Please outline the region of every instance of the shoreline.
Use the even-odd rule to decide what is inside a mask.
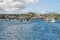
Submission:
[[[19,19],[24,20],[37,19],[45,19],[51,17],[49,18],[54,18],[56,20],[60,20],[60,14],[52,14],[54,13],[50,14],[38,14],[31,12],[29,12],[25,14],[0,14],[0,19],[5,19],[3,20],[7,19],[11,20],[12,19],[21,20]]]

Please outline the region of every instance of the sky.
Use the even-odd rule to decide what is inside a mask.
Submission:
[[[40,13],[53,12],[58,12],[59,14],[60,10],[60,0],[0,0],[0,15],[2,13],[6,14],[4,13],[11,14],[15,14],[13,13],[17,14],[18,12],[18,14],[28,12],[33,12]]]

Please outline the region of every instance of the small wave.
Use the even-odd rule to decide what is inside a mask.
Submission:
[[[0,34],[1,37],[0,38],[3,38],[5,40],[19,40],[17,39],[23,40],[24,39],[25,40],[26,38],[29,34],[30,31],[31,33],[31,29],[30,28],[34,25],[32,24],[23,24],[21,25],[16,25],[7,27],[4,31],[4,34],[3,32],[1,36]]]

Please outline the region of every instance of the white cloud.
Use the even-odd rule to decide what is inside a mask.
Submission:
[[[2,0],[4,1],[0,0],[0,13],[2,10],[3,14],[4,12],[9,13],[7,12],[12,13],[16,13],[14,12],[18,13],[16,12],[20,11],[25,8],[27,4],[31,3],[35,3],[39,1],[37,0]]]
[[[37,0],[25,0],[25,2],[30,3],[37,3],[39,1]]]

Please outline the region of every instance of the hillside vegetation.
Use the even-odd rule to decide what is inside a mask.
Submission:
[[[37,15],[38,17],[42,18],[41,17],[45,18],[49,17],[53,17],[57,20],[60,20],[60,14],[56,13],[51,13],[39,14],[39,16],[38,16],[38,14],[33,12],[29,12],[25,14],[0,14],[0,19],[7,19],[5,18],[12,19],[17,19],[18,17],[22,17],[26,18],[24,17],[28,18],[31,17],[29,18],[36,17],[37,19]]]

